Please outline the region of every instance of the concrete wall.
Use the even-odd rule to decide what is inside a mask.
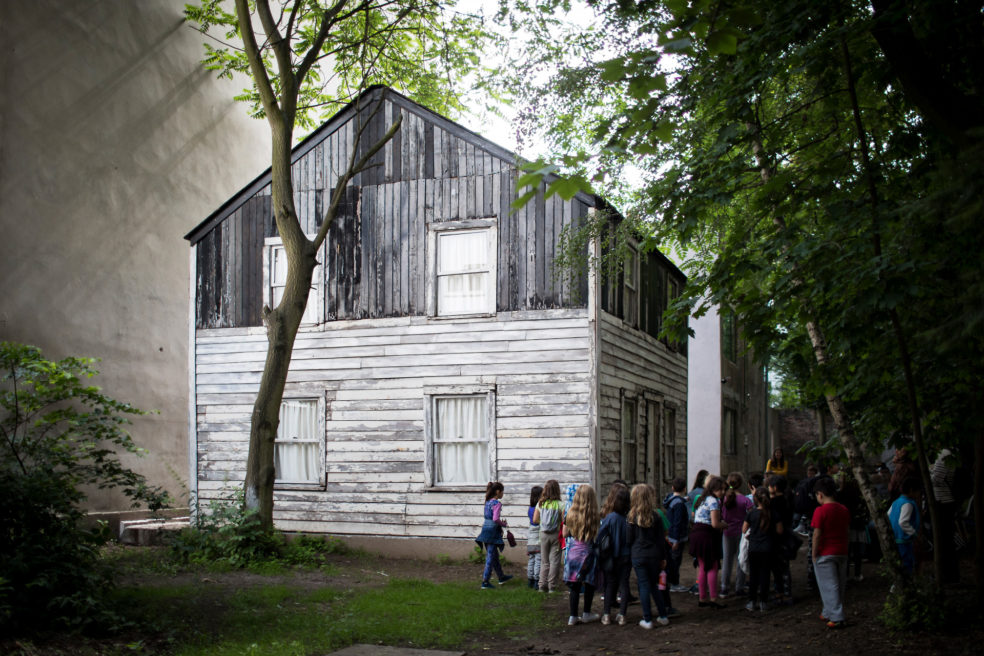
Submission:
[[[703,316],[690,322],[695,334],[689,343],[688,433],[688,486],[692,484],[699,470],[705,469],[714,474],[726,475],[735,470],[748,477],[752,473],[764,471],[776,433],[771,425],[767,406],[768,390],[761,364],[756,362],[751,352],[744,352],[744,344],[739,340],[735,361],[728,360],[722,353],[722,329],[720,316],[716,307]],[[726,454],[722,430],[725,408],[732,409],[736,418],[736,453]]]
[[[704,469],[714,473],[721,473],[722,376],[721,329],[719,316],[715,308],[698,318],[689,320],[695,335],[689,339],[688,352],[688,395],[687,402],[688,446],[687,481],[688,489],[692,485],[698,471]]]
[[[0,160],[0,339],[35,343],[51,359],[75,354],[102,358],[97,383],[109,394],[160,414],[138,419],[131,433],[149,455],[129,464],[186,501],[188,476],[188,330],[189,248],[182,236],[270,164],[267,124],[246,117],[246,107],[231,100],[243,83],[219,79],[201,69],[201,35],[182,22],[183,0],[6,0],[0,4]],[[91,510],[112,511],[128,507],[116,493],[92,492],[88,501]]]

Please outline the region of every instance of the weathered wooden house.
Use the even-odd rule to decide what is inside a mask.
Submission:
[[[685,349],[656,338],[663,309],[684,283],[683,274],[659,253],[633,253],[617,276],[606,282],[586,270],[566,279],[553,271],[562,230],[607,205],[583,193],[568,201],[541,193],[521,211],[509,211],[516,194],[516,158],[512,153],[388,89],[375,86],[295,147],[293,162],[297,211],[308,234],[316,232],[342,160],[350,150],[355,128],[382,95],[385,104],[367,130],[370,143],[401,113],[402,128],[377,156],[379,165],[360,174],[347,188],[342,212],[331,227],[292,359],[277,446],[276,524],[285,530],[331,533],[351,538],[406,537],[460,540],[432,546],[436,551],[459,552],[477,532],[486,481],[500,479],[507,488],[506,510],[513,526],[524,527],[529,487],[555,477],[561,484],[589,482],[605,490],[616,477],[659,485],[686,472],[687,359]],[[270,208],[270,171],[265,172],[187,235],[192,247],[191,466],[199,501],[226,496],[244,477],[251,406],[258,388],[267,343],[260,308],[277,300],[285,266]]]

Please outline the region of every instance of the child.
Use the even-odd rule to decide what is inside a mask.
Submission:
[[[584,484],[577,487],[570,509],[565,516],[564,533],[567,545],[567,555],[564,568],[564,578],[570,589],[570,614],[568,625],[591,622],[600,618],[590,610],[596,583],[596,566],[593,550],[593,545],[598,532],[600,519],[596,494],[590,485]],[[583,613],[579,616],[577,612],[582,588],[584,595]]]
[[[733,570],[738,569],[735,578],[735,590],[743,588],[745,583],[745,575],[736,565],[742,525],[748,512],[755,506],[745,495],[738,493],[744,482],[743,476],[738,472],[731,472],[727,478],[727,489],[723,500],[722,517],[727,526],[723,532],[723,565],[720,586],[722,599],[728,595]]]
[[[687,592],[689,588],[680,584],[680,570],[683,554],[683,547],[687,540],[689,525],[689,515],[685,496],[686,486],[686,480],[677,476],[672,483],[672,493],[665,498],[663,504],[667,511],[670,522],[670,526],[667,532],[667,538],[671,546],[667,560],[667,566],[668,580],[671,592]]]
[[[626,516],[630,507],[630,491],[625,485],[616,483],[612,487],[602,509],[602,520],[599,535],[606,534],[611,537],[613,548],[613,556],[610,563],[610,569],[604,569],[605,586],[604,609],[601,619],[602,624],[607,625],[611,622],[610,611],[615,599],[619,598],[619,612],[614,619],[617,624],[624,625],[629,598],[629,579],[631,571],[631,563],[630,550],[627,538],[627,530],[628,526]]]
[[[726,487],[724,480],[716,476],[710,476],[705,485],[704,492],[697,500],[693,527],[690,534],[690,554],[698,560],[698,579],[699,607],[722,608],[725,606],[718,602],[718,570],[720,565],[722,542],[722,532],[726,525],[721,518],[721,503]]]
[[[760,486],[755,491],[755,508],[749,512],[741,528],[742,533],[747,532],[749,568],[749,593],[750,599],[745,608],[750,611],[755,610],[757,604],[759,611],[766,611],[770,570],[774,570],[773,561],[777,557],[778,543],[778,536],[782,534],[783,527],[778,515],[771,507],[771,497],[764,487]]]
[[[541,564],[541,553],[539,535],[539,524],[533,521],[535,510],[543,489],[541,486],[533,486],[531,492],[528,513],[530,524],[527,540],[528,565],[527,569],[528,581],[528,587],[532,589],[538,589]]]
[[[709,471],[701,469],[695,478],[694,483],[692,488],[686,497],[690,523],[694,522],[694,512],[696,508],[696,500],[703,494],[705,481],[709,475]]]
[[[541,571],[539,585],[541,592],[553,592],[558,587],[561,574],[560,564],[561,558],[559,539],[559,530],[563,517],[561,504],[559,483],[552,479],[546,482],[534,512],[532,522],[539,524],[539,532],[541,556]]]
[[[636,573],[643,616],[639,626],[645,629],[653,629],[653,620],[650,600],[655,598],[658,614],[657,623],[661,625],[669,624],[664,598],[659,592],[658,587],[660,572],[666,565],[665,532],[662,522],[655,512],[655,495],[650,487],[644,484],[636,484],[631,491],[627,538],[630,548],[632,566]]]
[[[777,596],[777,604],[792,605],[791,575],[790,562],[782,546],[782,538],[777,545],[778,550],[773,561],[774,586]],[[787,486],[787,481],[785,477],[780,475],[773,475],[767,479],[766,484],[770,497],[771,510],[776,513],[784,528],[792,526],[792,519],[793,509],[785,493]]]
[[[662,597],[666,610],[667,617],[679,616],[679,612],[673,607],[669,592],[667,568],[669,563],[665,559],[661,569],[659,577],[658,594]],[[655,508],[657,516],[662,523],[664,536],[664,557],[668,553],[670,546],[666,537],[665,537],[670,527],[670,521],[668,516],[663,509],[656,502],[658,498],[656,488],[652,485],[647,483],[648,492]]]
[[[826,619],[828,629],[839,629],[845,626],[845,615],[843,607],[843,594],[846,587],[850,516],[849,509],[835,501],[836,485],[833,479],[828,477],[821,477],[814,484],[814,493],[819,505],[812,515],[813,541],[812,549],[816,579],[823,603],[823,610],[821,617]]]
[[[913,542],[919,528],[920,520],[919,505],[921,493],[918,482],[913,476],[903,480],[901,486],[901,493],[892,504],[888,513],[890,523],[894,533],[902,564],[903,573],[909,578],[913,575],[915,567],[915,555]]]
[[[490,582],[490,576],[494,569],[500,585],[510,580],[514,576],[504,574],[499,561],[499,553],[504,547],[502,527],[507,526],[506,520],[500,516],[502,506],[501,502],[504,492],[504,486],[500,481],[487,483],[484,511],[484,521],[482,530],[476,540],[486,551],[486,558],[481,589],[493,589],[494,587]]]

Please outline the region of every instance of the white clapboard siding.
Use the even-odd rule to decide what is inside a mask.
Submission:
[[[525,526],[530,487],[555,477],[562,485],[592,481],[589,441],[589,424],[591,328],[585,310],[550,310],[539,312],[500,313],[497,317],[452,321],[415,317],[331,323],[299,333],[292,359],[285,396],[325,399],[325,487],[320,489],[276,489],[274,518],[279,528],[345,535],[474,538],[481,524],[484,488],[429,489],[425,485],[425,388],[469,385],[494,386],[496,397],[496,463],[498,478],[507,486],[505,515],[515,527]],[[237,328],[201,330],[197,334],[195,365],[200,501],[231,499],[244,474],[252,407],[268,346],[262,330]]]

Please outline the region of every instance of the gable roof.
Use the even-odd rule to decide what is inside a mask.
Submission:
[[[393,89],[383,85],[375,85],[366,89],[292,149],[291,164],[295,163],[316,147],[356,114],[357,109],[379,99],[382,95],[399,107],[418,116],[495,157],[508,161],[523,163],[527,162],[511,151],[497,144],[453,121],[411,100]],[[245,202],[271,182],[271,167],[267,169],[224,203],[183,237],[194,245]],[[598,196],[578,192],[576,197],[590,206],[601,207],[610,205]],[[557,176],[545,176],[544,182],[551,182]]]

